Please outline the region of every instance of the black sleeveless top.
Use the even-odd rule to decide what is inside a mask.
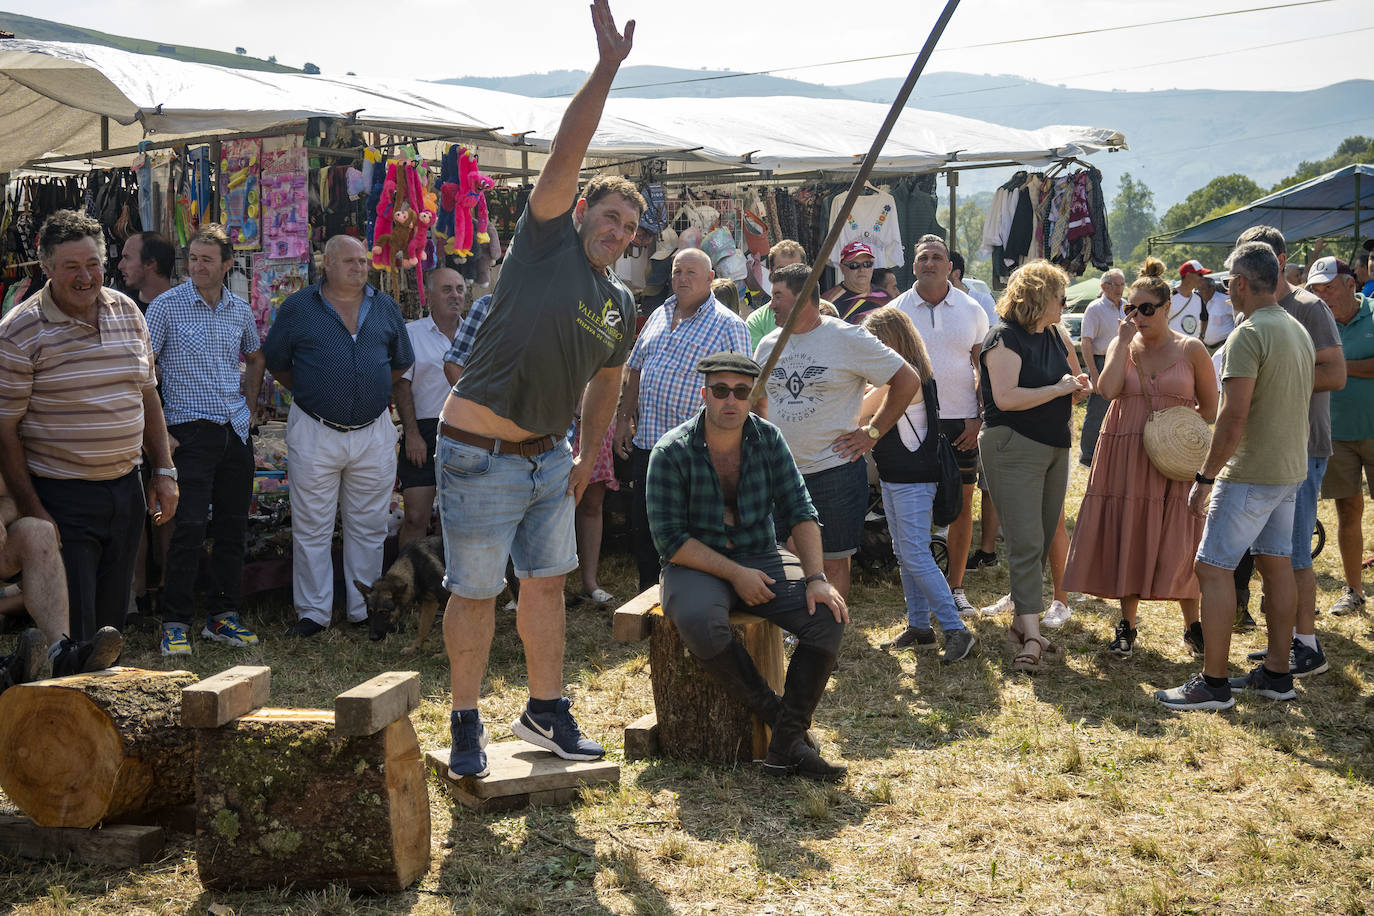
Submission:
[[[986,353],[1001,345],[1022,358],[1017,386],[1025,388],[1045,387],[1057,383],[1070,371],[1066,347],[1057,327],[1052,326],[1037,334],[1032,334],[1015,322],[1004,319],[991,328],[985,338],[980,356],[980,381],[984,412],[984,424],[988,427],[1006,426],[1034,441],[1056,448],[1070,448],[1071,441],[1072,394],[1066,394],[1032,408],[1016,411],[1004,411],[996,405],[986,364]]]
[[[875,444],[872,454],[881,480],[890,483],[917,483],[938,482],[940,478],[940,465],[935,449],[935,443],[939,435],[939,418],[938,391],[935,379],[931,377],[922,383],[922,391],[927,417],[927,432],[916,451],[909,450],[901,439],[899,426],[907,421],[904,413],[895,425]]]

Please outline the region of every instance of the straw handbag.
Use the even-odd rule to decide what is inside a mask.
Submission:
[[[1211,430],[1207,423],[1196,410],[1185,406],[1173,406],[1160,411],[1154,410],[1143,370],[1137,363],[1136,368],[1147,405],[1148,415],[1143,433],[1144,447],[1153,467],[1170,480],[1191,482],[1203,464],[1210,446]]]

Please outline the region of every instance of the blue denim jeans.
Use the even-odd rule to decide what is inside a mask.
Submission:
[[[571,447],[561,439],[551,449],[532,458],[495,453],[439,436],[436,454],[438,497],[445,552],[445,586],[451,593],[473,600],[493,598],[505,587],[504,573],[508,555],[519,578],[542,578],[564,575],[577,567],[574,527],[574,501],[567,491],[572,464]]]
[[[1204,531],[1196,555],[1198,561],[1223,569],[1234,570],[1247,549],[1256,554],[1280,557],[1291,557],[1295,494],[1300,484],[1278,484],[1272,485],[1237,483],[1223,479],[1217,481],[1212,491]]]
[[[958,615],[947,580],[940,571],[930,551],[932,507],[937,483],[891,483],[883,481],[881,487],[884,509],[894,550],[899,563],[909,626],[929,628],[932,611],[943,631],[965,629]]]
[[[1298,487],[1295,497],[1292,538],[1291,564],[1295,570],[1312,568],[1313,563],[1311,553],[1312,539],[1316,523],[1318,497],[1329,459],[1308,457],[1307,477]]]

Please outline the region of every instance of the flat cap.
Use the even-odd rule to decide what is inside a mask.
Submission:
[[[706,374],[718,372],[729,372],[741,374],[756,378],[761,374],[761,367],[752,359],[741,354],[727,351],[721,351],[709,355],[701,359],[696,366],[697,371]]]

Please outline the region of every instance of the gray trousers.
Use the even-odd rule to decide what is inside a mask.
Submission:
[[[764,605],[748,606],[739,597],[729,582],[704,572],[670,563],[665,565],[661,579],[661,602],[664,613],[672,621],[685,645],[696,657],[710,659],[725,651],[732,639],[727,616],[733,610],[743,611],[771,621],[782,629],[797,636],[800,644],[820,649],[833,656],[837,653],[843,633],[843,624],[838,623],[829,609],[819,605],[814,615],[808,614],[804,577],[800,562],[793,554],[780,547],[773,552],[737,559],[742,565],[762,571],[775,581],[769,588],[776,596]]]
[[[1069,471],[1069,449],[1052,447],[1032,440],[1004,426],[985,427],[979,433],[980,455],[990,495],[997,510],[1007,551],[1011,593],[1016,614],[1039,614],[1044,611],[1043,590],[1043,570],[1064,504]]]
[[[1090,465],[1095,453],[1095,448],[1100,431],[1110,401],[1093,392],[1088,399],[1080,443],[1080,463]],[[1099,376],[1105,364],[1105,357],[1095,355],[1093,359]]]

